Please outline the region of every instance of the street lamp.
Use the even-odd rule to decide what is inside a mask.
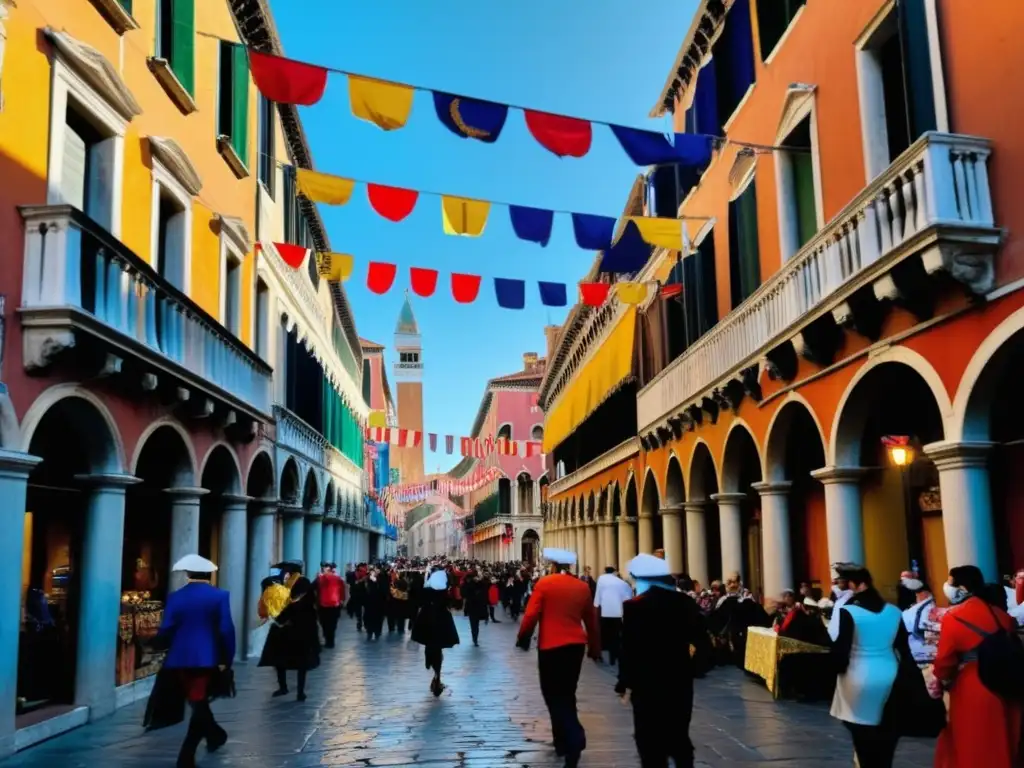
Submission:
[[[888,435],[882,438],[883,446],[887,449],[893,464],[900,470],[907,540],[910,551],[911,559],[915,564],[919,559],[920,551],[920,532],[917,526],[913,512],[913,504],[909,474],[908,470],[915,460],[915,453],[909,436]]]
[[[902,470],[907,466],[913,462],[913,449],[906,445],[892,445],[889,450],[894,464]]]

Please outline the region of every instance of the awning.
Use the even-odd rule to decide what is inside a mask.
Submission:
[[[618,323],[591,358],[568,385],[554,406],[546,415],[544,427],[543,452],[550,453],[579,427],[632,373],[636,308],[629,307]]]

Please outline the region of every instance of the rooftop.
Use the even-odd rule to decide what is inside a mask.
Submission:
[[[361,348],[365,351],[376,351],[385,349],[384,345],[360,337],[359,341]]]
[[[410,334],[419,335],[418,325],[415,318],[408,293],[407,293],[401,310],[399,316],[395,331],[396,334]]]

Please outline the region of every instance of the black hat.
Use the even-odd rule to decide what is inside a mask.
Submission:
[[[283,574],[302,573],[303,569],[303,564],[298,561],[283,561],[272,566],[273,569],[278,569]]]

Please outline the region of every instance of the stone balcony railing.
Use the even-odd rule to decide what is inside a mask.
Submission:
[[[548,493],[550,497],[564,492],[569,489],[628,458],[639,452],[639,440],[634,437],[626,440],[570,473],[550,483]]]
[[[170,398],[196,416],[210,416],[219,409],[228,427],[236,423],[255,434],[255,423],[268,421],[271,408],[272,369],[220,323],[100,225],[70,205],[20,207],[26,230],[22,298],[20,309],[25,368],[36,371],[56,363],[63,352],[77,348],[76,362],[91,361],[99,369],[91,375],[138,375],[142,390]]]
[[[917,272],[924,276],[944,272],[980,296],[994,288],[994,255],[1002,236],[994,225],[987,166],[991,146],[986,139],[933,132],[921,137],[747,299],[669,365],[637,395],[638,428],[641,434],[660,427],[683,408],[699,409],[711,394],[736,380],[788,341],[797,352],[813,360],[812,324],[818,322],[857,327],[858,314],[866,301],[904,300],[893,269],[912,258],[920,258]],[[552,493],[568,479],[552,482]]]
[[[276,430],[277,444],[295,453],[320,466],[325,466],[325,459],[328,446],[325,437],[286,407],[275,403],[273,410],[277,426]]]

